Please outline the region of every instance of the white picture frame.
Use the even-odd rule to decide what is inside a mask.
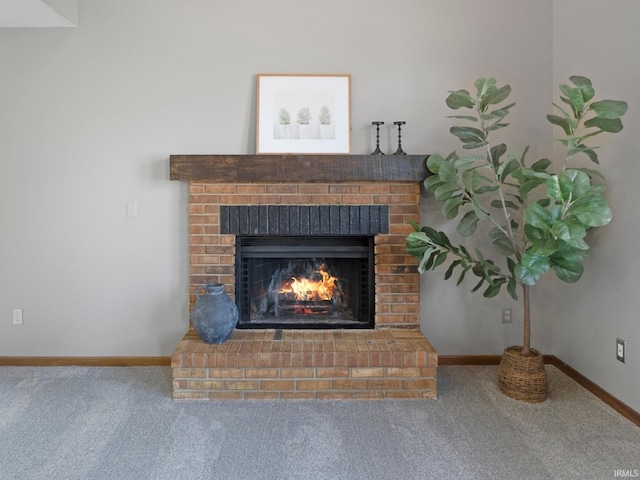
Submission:
[[[350,74],[257,74],[257,111],[256,148],[257,154],[351,154],[351,78]]]

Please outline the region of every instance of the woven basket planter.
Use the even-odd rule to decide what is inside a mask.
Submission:
[[[542,354],[534,349],[531,349],[532,355],[525,357],[521,355],[522,346],[510,346],[505,349],[502,358],[499,369],[499,388],[506,395],[517,400],[533,403],[539,403],[545,401],[548,395],[548,382]]]

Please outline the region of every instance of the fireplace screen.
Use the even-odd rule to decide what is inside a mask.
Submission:
[[[325,237],[269,236],[265,237],[247,236],[238,236],[236,246],[236,301],[240,314],[237,328],[373,328],[374,323],[373,314],[373,237],[347,236]]]

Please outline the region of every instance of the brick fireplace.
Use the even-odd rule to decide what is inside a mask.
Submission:
[[[370,211],[382,212],[382,227],[374,236],[374,312],[372,329],[236,329],[228,340],[218,345],[205,344],[191,328],[172,354],[173,396],[177,399],[243,400],[256,399],[329,399],[436,398],[437,354],[419,329],[419,280],[415,259],[406,253],[405,240],[411,228],[408,220],[419,218],[419,182],[425,175],[424,156],[389,157],[324,155],[229,155],[199,156],[171,156],[171,180],[189,180],[190,309],[195,301],[194,292],[197,286],[215,282],[224,284],[226,293],[235,299],[236,271],[236,235],[243,227],[250,233],[274,231],[273,223],[284,222],[278,215],[268,216],[269,207],[285,212],[320,208],[346,215],[368,216]],[[233,224],[236,210],[262,207],[264,220],[252,227]],[[336,221],[337,234],[348,234],[350,227]]]

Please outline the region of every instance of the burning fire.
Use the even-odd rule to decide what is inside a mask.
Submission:
[[[309,278],[300,278],[292,277],[290,281],[285,282],[278,292],[282,294],[293,294],[296,301],[313,301],[332,300],[337,286],[338,278],[331,276],[324,268],[322,264],[315,273],[320,274],[322,278],[318,280],[314,280]]]

